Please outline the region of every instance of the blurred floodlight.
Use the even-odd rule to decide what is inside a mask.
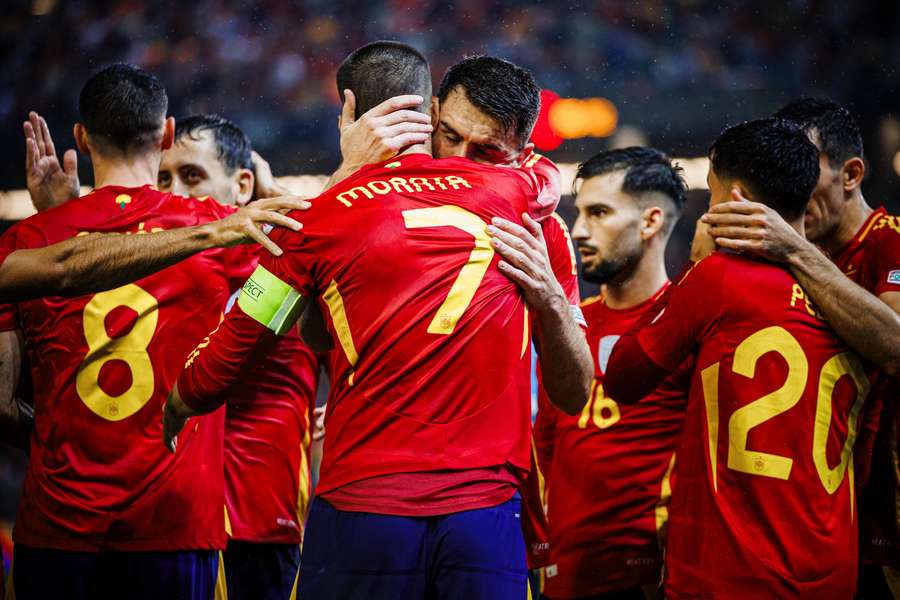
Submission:
[[[899,151],[894,155],[893,160],[893,167],[895,172],[899,177],[900,175],[900,151]]]
[[[557,101],[550,107],[548,115],[550,125],[553,131],[563,138],[568,139],[573,139],[585,137],[609,137],[616,129],[618,118],[618,113],[613,103],[604,98],[595,98],[583,99],[565,98]]]
[[[32,6],[32,14],[36,16],[46,15],[53,11],[57,0],[34,0]]]

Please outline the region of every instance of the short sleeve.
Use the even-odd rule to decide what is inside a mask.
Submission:
[[[6,332],[20,329],[21,325],[19,315],[18,304],[0,304],[0,331]],[[19,227],[13,227],[5,232],[0,239],[0,255],[3,261],[14,251],[19,247],[20,243],[18,237]]]
[[[695,264],[673,285],[669,287],[651,311],[652,320],[637,331],[636,338],[642,350],[655,363],[670,373],[678,368],[717,321],[722,309],[722,290],[726,264],[714,255]]]
[[[873,293],[877,296],[887,292],[900,292],[900,231],[896,230],[889,226],[881,235],[878,243],[875,247],[876,252],[873,258],[875,262],[875,286]],[[886,217],[892,219],[891,224],[895,223],[895,217]]]
[[[542,220],[554,213],[560,201],[562,188],[562,181],[559,169],[551,160],[539,154],[533,152],[523,161],[518,171],[529,179],[536,197],[529,203],[529,215],[538,220]]]

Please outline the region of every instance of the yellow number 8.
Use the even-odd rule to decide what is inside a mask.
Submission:
[[[132,415],[142,408],[151,398],[155,387],[153,369],[147,349],[154,335],[158,319],[158,301],[150,294],[133,283],[110,291],[96,294],[85,307],[83,314],[83,325],[88,351],[78,371],[76,379],[76,389],[79,396],[88,408],[102,418],[111,421],[119,421]],[[121,360],[127,364],[132,376],[132,385],[119,396],[110,396],[99,387],[98,378],[103,365],[112,360]],[[106,332],[105,321],[108,314],[118,306],[126,306],[134,310],[138,316],[131,330],[121,337],[111,338]]]

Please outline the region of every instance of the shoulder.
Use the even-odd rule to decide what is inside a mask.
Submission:
[[[229,205],[224,205],[220,203],[215,199],[209,196],[197,198],[180,196],[162,192],[156,190],[152,190],[153,193],[159,196],[162,203],[175,210],[196,215],[199,217],[205,217],[209,220],[217,220],[229,216],[238,210],[237,206]]]
[[[874,252],[882,253],[883,252],[900,253],[900,217],[886,214],[882,214],[871,221],[869,230],[863,232],[862,244],[869,248]]]

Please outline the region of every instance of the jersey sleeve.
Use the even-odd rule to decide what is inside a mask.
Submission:
[[[559,169],[552,161],[545,157],[532,151],[522,163],[518,171],[528,179],[536,195],[529,205],[529,214],[538,221],[542,220],[554,213],[560,201],[562,189],[562,181]]]
[[[568,228],[563,219],[556,213],[552,213],[550,217],[542,223],[542,230],[544,235],[551,267],[557,280],[562,287],[572,309],[573,315],[582,327],[586,326],[580,310],[580,296],[577,271],[577,264],[574,250]]]
[[[619,339],[609,359],[603,384],[609,395],[622,403],[636,402],[651,392],[670,374],[678,369],[719,318],[722,306],[721,292],[726,265],[714,257],[699,262],[689,268],[676,284],[669,287],[646,316],[639,320],[631,331]]]
[[[4,258],[17,249],[23,249],[32,247],[25,242],[21,237],[22,225],[17,225],[6,231],[0,238],[0,250],[3,254]],[[5,304],[0,304],[0,331],[13,331],[21,328],[18,306],[17,304]]]
[[[544,475],[545,479],[549,479],[555,449],[556,433],[556,428],[558,417],[557,409],[551,403],[542,385],[538,385],[538,408],[533,428],[533,437],[535,444],[538,465]]]
[[[877,296],[887,292],[900,292],[900,232],[888,227],[883,231],[877,246],[877,252],[874,258],[876,262],[875,271],[876,283],[873,293]]]

